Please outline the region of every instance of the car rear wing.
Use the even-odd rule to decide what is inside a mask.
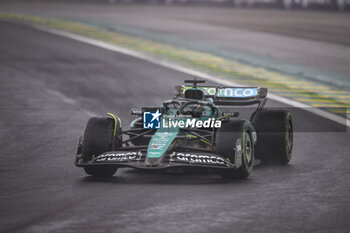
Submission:
[[[259,104],[266,99],[267,93],[267,88],[255,87],[218,87],[214,96],[213,97],[214,103],[218,105],[228,105],[239,106],[246,105]]]
[[[267,88],[257,87],[233,87],[227,86],[223,87],[217,86],[219,87],[211,86],[198,86],[199,89],[204,89],[207,93],[207,97],[213,98],[214,103],[218,105],[223,105],[240,106],[247,105],[258,104],[265,100],[268,92]],[[187,86],[183,86],[182,90],[184,91],[193,87]]]

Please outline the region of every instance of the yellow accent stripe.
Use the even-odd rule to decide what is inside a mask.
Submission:
[[[218,120],[220,120],[227,117],[228,116],[222,116],[217,119]]]
[[[112,116],[115,122],[114,130],[113,135],[114,137],[116,134],[116,130],[118,121],[117,123],[117,119],[115,115],[111,113],[108,113],[106,114]]]
[[[212,144],[202,139],[199,140],[211,146],[214,146]],[[199,138],[197,136],[193,135],[186,135],[186,137],[197,138]]]

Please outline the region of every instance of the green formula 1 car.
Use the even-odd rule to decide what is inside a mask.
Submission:
[[[109,117],[94,117],[89,120],[84,133],[79,141],[75,161],[75,165],[83,168],[88,175],[106,177],[114,175],[118,168],[129,167],[140,169],[160,169],[164,170],[189,167],[203,168],[218,172],[223,178],[246,178],[251,174],[255,158],[264,162],[284,165],[290,162],[293,142],[293,129],[291,113],[281,110],[267,110],[263,109],[267,99],[267,89],[258,87],[225,87],[200,85],[205,81],[196,79],[184,81],[191,86],[177,87],[178,94],[170,100],[165,101],[160,107],[145,107],[141,109],[132,110],[131,114],[136,116],[128,130],[122,130],[120,120],[116,115],[109,113]],[[249,105],[256,106],[250,115],[249,120],[240,118],[240,110],[244,110]],[[229,107],[238,111],[226,111]]]

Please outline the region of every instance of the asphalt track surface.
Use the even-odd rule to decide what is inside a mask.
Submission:
[[[117,112],[122,119],[124,129],[131,120],[130,108],[159,104],[172,96],[173,87],[192,77],[148,62],[36,30],[29,27],[16,24],[0,22],[0,145],[1,149],[0,178],[0,232],[196,232],[348,232],[350,225],[349,219],[350,205],[349,132],[296,132],[295,137],[292,164],[283,167],[257,166],[249,179],[242,181],[224,181],[218,175],[203,173],[167,174],[137,172],[131,169],[119,170],[114,178],[100,179],[86,176],[83,171],[73,166],[76,142],[90,116],[107,112]],[[333,131],[339,127],[332,122],[306,112],[300,112],[294,116],[296,127],[300,129],[311,126],[318,131]],[[269,106],[284,106],[270,100]]]

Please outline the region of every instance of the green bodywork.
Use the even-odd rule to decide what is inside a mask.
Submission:
[[[179,126],[165,127],[161,123],[161,127],[156,130],[148,144],[147,153],[147,158],[159,159],[176,145],[185,146],[189,146],[197,148],[203,148],[213,150],[215,150],[215,146],[212,142],[199,137],[185,130],[181,130]],[[180,106],[176,106],[171,101],[167,104],[168,101],[164,102],[163,114],[160,118],[161,122],[163,118],[169,118],[176,121],[191,119],[190,120],[196,119],[204,121],[209,119],[218,120],[225,118],[224,113],[220,110],[218,106],[214,105],[212,97],[215,91],[215,87],[183,87],[180,97],[184,92],[186,90],[200,90],[203,94],[203,99],[199,100],[203,102],[203,109],[201,116],[197,117],[185,117],[181,115],[185,113],[178,114]],[[183,113],[187,109],[189,112],[195,108],[196,108],[196,104],[190,104],[183,109]],[[136,123],[142,121],[141,117],[134,120],[130,125],[131,128],[137,128]],[[210,103],[212,106],[206,106],[205,103]],[[255,128],[249,122],[251,129]],[[255,130],[253,130],[253,132],[256,140]]]
[[[156,131],[156,132],[152,137],[152,138],[148,146],[147,153],[147,157],[152,158],[158,158],[162,156],[170,147],[170,146],[178,135],[179,131],[179,128],[161,128]]]
[[[147,153],[147,157],[152,158],[159,158],[167,152],[176,142],[178,136],[185,136],[189,138],[191,137],[195,137],[197,136],[190,135],[180,130],[178,126],[177,127],[165,128],[161,123],[161,128],[156,131],[152,137],[151,141],[148,145]],[[216,119],[222,115],[222,113],[217,106],[213,107],[217,110],[212,112],[212,109],[207,109],[203,112],[202,116],[195,120],[206,120],[210,118]],[[186,121],[188,118],[184,117],[177,117],[178,108],[172,107],[169,106],[166,111],[161,118],[166,117],[172,117],[171,120],[182,120]],[[205,89],[201,88],[184,88],[184,90],[190,89],[195,90],[200,90],[203,92],[204,96],[208,94]],[[212,102],[211,97],[204,97],[202,101]]]

